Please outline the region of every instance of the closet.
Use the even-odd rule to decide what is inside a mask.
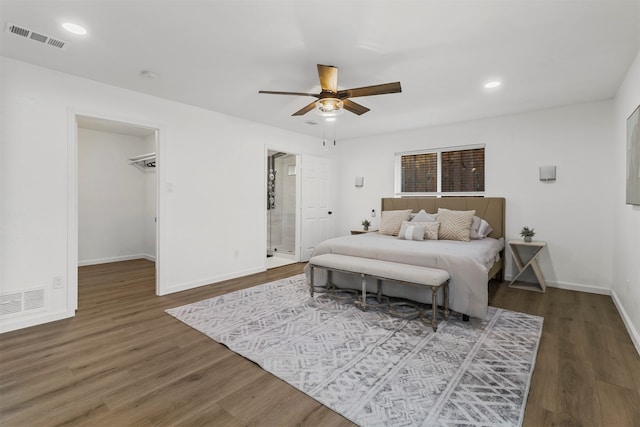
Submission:
[[[156,130],[91,118],[78,118],[78,266],[142,258],[155,261],[156,257]]]

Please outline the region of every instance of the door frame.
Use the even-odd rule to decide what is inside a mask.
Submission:
[[[160,183],[163,182],[164,170],[162,166],[161,155],[164,151],[163,129],[160,125],[136,118],[117,116],[100,112],[69,108],[68,113],[68,139],[67,162],[67,198],[68,202],[67,215],[67,308],[70,315],[74,315],[78,307],[78,172],[78,125],[77,120],[79,116],[102,120],[118,122],[132,126],[154,130],[156,137],[156,258],[155,263],[156,275],[155,294],[161,295],[163,280],[163,272],[161,260],[163,260],[161,222],[164,203],[164,199],[160,190]]]
[[[268,211],[266,207],[266,195],[268,191],[268,156],[269,151],[283,152],[296,157],[296,187],[295,192],[296,196],[295,211],[295,218],[294,259],[296,262],[300,262],[300,229],[301,225],[300,218],[301,188],[300,163],[301,155],[287,148],[279,147],[273,145],[265,144],[264,149],[264,164],[263,181],[263,193],[265,197],[263,205],[264,213],[264,237],[263,241],[264,245],[265,263],[265,270],[266,268],[266,261],[268,230]]]

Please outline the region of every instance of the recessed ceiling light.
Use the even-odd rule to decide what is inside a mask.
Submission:
[[[65,23],[62,25],[65,30],[74,34],[81,35],[85,35],[88,31],[83,27],[79,25],[71,23]]]
[[[484,87],[488,89],[495,88],[501,86],[501,82],[499,81],[491,81],[484,84]]]

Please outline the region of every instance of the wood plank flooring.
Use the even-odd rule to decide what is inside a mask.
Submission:
[[[257,274],[162,297],[155,297],[154,264],[144,259],[79,268],[79,307],[76,317],[0,335],[0,426],[45,426],[68,425],[109,426],[194,426],[205,425],[228,426],[262,425],[267,426],[349,426],[349,421],[238,355],[164,313],[166,309],[300,273],[304,264],[285,266]],[[490,305],[543,316],[545,320],[542,338],[525,413],[524,426],[640,426],[640,360],[610,297],[548,288],[546,294],[508,288],[505,283],[493,283],[490,289]]]

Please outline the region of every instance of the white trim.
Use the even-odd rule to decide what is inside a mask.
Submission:
[[[266,267],[254,268],[228,274],[198,280],[184,283],[169,287],[163,290],[164,292],[158,296],[162,296],[178,292],[216,283],[249,275],[266,271]]]
[[[67,311],[75,314],[78,307],[78,275],[77,271],[78,261],[78,165],[77,149],[78,145],[77,136],[78,135],[77,114],[73,109],[69,108],[68,113],[67,170],[67,269],[66,273],[67,281],[66,291],[67,293]]]
[[[638,354],[640,355],[640,334],[634,326],[618,296],[615,290],[611,290],[611,295],[614,303],[624,323],[631,339],[635,347]]]
[[[78,144],[77,117],[81,116],[124,123],[133,126],[155,130],[157,167],[156,172],[156,256],[154,260],[156,264],[156,295],[161,295],[161,289],[166,280],[163,276],[160,261],[164,252],[160,244],[161,238],[161,220],[164,216],[164,199],[160,184],[165,181],[165,174],[160,155],[164,152],[164,128],[156,123],[152,123],[135,118],[117,116],[99,111],[89,111],[85,109],[73,107],[68,107],[68,134],[67,149],[68,153],[67,180],[68,185],[67,200],[67,309],[76,313],[78,301],[78,284],[77,267],[80,265],[78,261],[78,178],[77,174],[78,166],[77,150]],[[148,258],[148,254],[141,257]]]
[[[625,325],[627,331],[639,355],[640,355],[640,334],[633,324],[619,298],[615,291],[612,289],[580,284],[569,283],[565,282],[547,282],[548,287],[595,294],[606,295],[611,296],[615,306]],[[505,281],[510,281],[514,277],[505,275]]]
[[[139,259],[146,259],[150,261],[155,261],[155,257],[151,255],[145,254],[130,254],[132,255],[127,255],[111,257],[103,258],[78,261],[78,266],[83,266],[103,264],[115,262],[132,260]]]
[[[453,151],[466,150],[471,150],[475,149],[486,148],[486,144],[471,144],[467,145],[453,146],[424,149],[408,151],[398,152],[395,153],[395,156],[412,155],[430,153],[437,153]]]
[[[410,196],[434,196],[438,197],[447,196],[469,196],[484,197],[486,189],[482,191],[462,192],[442,192],[442,153],[445,152],[471,150],[482,149],[486,149],[486,144],[469,144],[471,145],[453,146],[449,147],[433,148],[417,150],[395,153],[394,194],[395,197]],[[437,191],[433,192],[402,192],[402,157],[422,154],[437,153],[437,177],[436,179]],[[486,176],[486,167],[485,169],[485,178]]]
[[[413,193],[409,192],[399,192],[395,193],[395,198],[410,197],[419,197],[423,196],[436,197],[458,197],[462,196],[477,197],[484,197],[486,192],[485,191],[471,192],[439,192],[417,192]]]
[[[609,288],[600,287],[589,285],[580,284],[565,282],[553,282],[547,280],[546,282],[548,287],[581,292],[604,295],[611,295],[612,290]],[[513,275],[505,275],[504,281],[512,281]]]
[[[0,333],[8,332],[55,321],[68,318],[75,316],[75,309],[67,310],[52,312],[48,312],[35,316],[26,316],[7,319],[5,318],[0,319]]]
[[[265,270],[261,270],[266,272],[266,259],[268,235],[268,210],[266,204],[266,196],[268,189],[268,151],[282,152],[290,155],[294,155],[296,159],[296,172],[295,177],[296,185],[295,194],[296,192],[295,213],[295,225],[294,248],[293,260],[298,262],[301,258],[300,238],[302,233],[301,228],[300,210],[301,206],[301,175],[300,171],[301,161],[301,154],[286,148],[279,147],[266,143],[264,146],[264,161],[263,184],[265,199],[265,203],[263,203],[264,211],[264,250],[265,258],[264,262]]]

